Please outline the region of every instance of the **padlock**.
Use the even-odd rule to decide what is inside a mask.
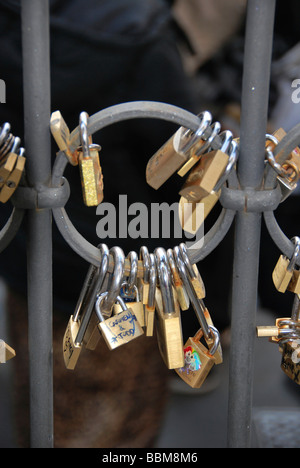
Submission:
[[[70,164],[74,166],[78,165],[78,159],[79,157],[77,149],[74,152],[70,150],[71,142],[69,129],[60,111],[56,111],[51,114],[50,123],[50,128],[52,135],[55,140],[57,144],[59,149],[64,152]]]
[[[273,282],[277,290],[282,293],[285,293],[292,278],[298,256],[299,256],[300,243],[300,239],[297,237],[293,237],[292,240],[295,245],[294,253],[291,259],[283,255],[280,256],[274,269],[272,275]]]
[[[5,203],[9,200],[17,188],[20,182],[25,167],[26,159],[22,154],[18,156],[14,167],[1,188],[0,195],[0,202]]]
[[[6,363],[9,360],[15,357],[16,355],[16,353],[14,349],[10,346],[3,340],[1,338],[0,343],[0,364]]]
[[[83,111],[80,115],[80,126],[81,148],[78,153],[80,174],[83,194],[84,203],[88,206],[97,206],[103,201],[103,177],[99,159],[99,150],[102,148],[98,145],[91,144],[91,137],[88,137],[87,128],[88,114]]]
[[[143,335],[143,331],[132,310],[126,306],[126,304],[119,295],[116,300],[121,306],[122,310],[123,311],[118,314],[112,316],[105,320],[101,311],[101,303],[107,294],[107,292],[98,295],[95,307],[96,313],[99,321],[98,328],[104,338],[107,345],[110,350],[114,349],[128,343],[133,340]]]
[[[222,185],[223,187],[229,176],[237,161],[239,152],[239,147],[237,141],[232,141],[228,152],[229,158],[224,173],[219,179],[212,191],[207,195],[196,201],[189,200],[183,196],[181,196],[178,206],[178,211],[180,223],[183,230],[191,234],[195,235],[220,198]]]
[[[200,159],[201,155],[209,151],[215,139],[221,131],[221,125],[219,122],[215,122],[210,128],[211,133],[207,138],[203,137],[205,141],[202,139],[196,144],[191,148],[189,160],[180,168],[177,172],[179,176],[184,177]]]
[[[99,333],[97,327],[98,321],[93,325],[94,306],[97,295],[100,291],[108,269],[108,260],[109,250],[105,244],[98,245],[101,255],[101,262],[99,268],[91,264],[89,268],[79,297],[73,314],[70,318],[63,339],[63,351],[64,361],[67,369],[74,369],[79,358],[83,346],[89,349],[95,349],[99,339]]]
[[[155,258],[152,252],[149,256],[149,278],[147,303],[145,305],[145,334],[147,336],[153,336],[154,331],[155,309],[155,295],[157,284],[157,276],[155,262]]]
[[[149,270],[150,266],[149,253],[148,249],[145,245],[140,248],[139,258],[142,260],[143,264],[143,271],[144,271],[143,275],[141,279],[139,279],[140,288],[139,288],[141,300],[144,305],[147,304],[148,300],[149,288]]]
[[[221,178],[225,171],[229,161],[229,156],[227,152],[231,144],[233,137],[231,131],[226,131],[221,133],[219,137],[222,139],[222,144],[221,149],[214,150],[202,155],[200,161],[192,170],[188,176],[184,185],[179,193],[180,195],[189,201],[200,201],[214,191],[217,184]]]
[[[190,303],[189,298],[179,274],[178,270],[176,266],[172,249],[168,249],[167,252],[167,256],[170,269],[171,273],[172,281],[176,291],[178,300],[181,310],[185,311],[189,309],[189,307]]]
[[[184,366],[181,367],[175,370],[179,377],[183,380],[190,386],[193,388],[200,388],[209,373],[216,362],[214,355],[219,345],[219,333],[215,328],[210,326],[210,329],[214,336],[213,344],[208,348],[201,343],[200,341],[203,336],[203,332],[201,328],[194,337],[190,337],[184,345]]]
[[[181,257],[185,265],[187,271],[189,275],[189,277],[194,289],[197,296],[200,299],[204,298],[206,294],[205,286],[199,271],[196,264],[192,265],[189,259],[186,245],[182,242],[179,246],[180,252]]]
[[[126,288],[128,285],[128,283],[124,282],[121,287],[120,296],[126,304],[132,310],[138,321],[141,327],[145,327],[145,317],[144,304],[140,301],[139,292],[137,286],[133,284],[131,291],[126,292]],[[113,308],[113,314],[119,314],[123,310],[121,303],[116,303]]]
[[[281,345],[282,359],[281,364],[281,368],[289,378],[295,382],[296,384],[300,385],[300,335],[299,338],[294,340],[288,341]]]
[[[298,269],[294,269],[293,272],[292,277],[288,285],[287,290],[296,294],[300,294],[300,270]]]
[[[166,251],[162,248],[157,248],[154,253],[156,262],[159,284],[155,291],[156,323],[156,327],[159,351],[167,367],[171,369],[183,366],[184,361],[183,348],[183,342],[181,322],[180,309],[175,290],[171,283],[171,279],[168,267]]]
[[[148,162],[146,169],[146,179],[148,184],[155,189],[157,189],[162,185],[182,166],[190,159],[190,154],[193,147],[197,144],[201,145],[206,142],[202,139],[211,122],[212,118],[211,114],[205,110],[199,115],[200,123],[196,133],[181,126],[174,135],[154,154]]]

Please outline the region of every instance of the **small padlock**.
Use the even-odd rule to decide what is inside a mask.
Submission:
[[[98,245],[101,255],[101,262],[99,268],[91,264],[86,275],[83,287],[79,296],[74,313],[70,318],[63,339],[63,351],[64,361],[67,369],[74,369],[79,358],[83,346],[89,349],[95,349],[99,339],[99,333],[97,327],[98,321],[93,325],[94,306],[97,295],[100,291],[108,269],[108,260],[109,252],[108,247],[104,244]],[[97,333],[95,333],[95,328]]]
[[[190,153],[193,147],[197,144],[203,145],[204,141],[202,139],[211,122],[212,118],[211,114],[205,111],[199,115],[200,120],[200,124],[196,132],[193,132],[181,126],[174,135],[154,154],[148,162],[146,170],[146,179],[148,184],[155,189],[157,189],[162,185],[182,166],[190,159]]]
[[[155,297],[156,315],[156,327],[159,350],[167,368],[172,369],[183,366],[184,361],[183,348],[183,342],[181,322],[180,309],[175,290],[172,285],[167,260],[166,251],[162,248],[157,248],[154,253],[156,261],[159,285],[156,289]]]
[[[126,288],[128,285],[128,283],[124,282],[121,288],[120,295],[123,300],[126,304],[132,310],[138,321],[141,327],[145,327],[145,319],[144,304],[140,301],[139,292],[137,287],[135,284],[130,291],[126,292]],[[117,303],[114,305],[113,312],[115,314],[119,314],[123,310],[121,303]]]
[[[216,362],[214,355],[218,348],[220,339],[218,331],[214,327],[210,326],[210,329],[214,337],[213,344],[208,348],[201,343],[200,341],[203,336],[203,332],[201,328],[195,336],[188,339],[184,346],[184,366],[175,370],[179,377],[183,380],[190,386],[193,388],[200,388],[209,373]]]
[[[83,111],[80,115],[80,125],[81,149],[78,153],[80,174],[82,186],[84,203],[88,206],[97,206],[103,201],[103,177],[99,159],[99,154],[100,146],[91,143],[91,137],[88,137],[87,128],[88,114]]]
[[[16,353],[14,349],[8,345],[5,341],[1,339],[0,342],[0,364],[6,363],[9,360],[15,357],[16,355]]]
[[[227,152],[231,144],[233,137],[231,131],[226,131],[221,133],[219,137],[222,139],[222,144],[221,149],[210,151],[202,156],[199,163],[194,167],[187,178],[185,183],[179,193],[183,197],[189,201],[200,201],[205,197],[210,195],[213,191],[217,191],[215,188],[218,182],[224,173],[229,161],[229,156]]]
[[[285,293],[292,278],[298,256],[299,256],[300,244],[300,239],[297,237],[293,237],[292,240],[295,245],[294,253],[291,259],[283,255],[280,256],[274,269],[272,275],[273,282],[277,290],[282,293]]]
[[[107,294],[107,292],[98,295],[95,307],[96,313],[100,323],[98,324],[99,330],[104,338],[109,349],[112,350],[133,340],[143,335],[143,331],[132,310],[126,306],[126,304],[119,295],[116,300],[122,307],[122,312],[105,320],[101,311],[101,303]]]
[[[154,331],[155,311],[155,295],[157,284],[157,278],[155,262],[155,258],[152,252],[149,256],[149,278],[147,303],[145,305],[145,332],[146,336],[153,336]]]
[[[183,230],[191,234],[195,235],[220,198],[222,185],[223,187],[229,176],[237,161],[239,152],[239,147],[237,141],[232,141],[228,152],[229,158],[224,173],[219,179],[212,191],[207,195],[196,201],[191,201],[181,195],[178,207],[179,220]]]
[[[181,257],[185,265],[187,271],[189,275],[189,277],[194,289],[197,296],[200,299],[204,298],[206,294],[205,286],[199,271],[196,264],[192,265],[189,259],[186,245],[182,242],[179,246],[180,252]]]
[[[177,295],[178,300],[181,310],[185,311],[189,309],[190,301],[189,302],[189,297],[181,279],[178,270],[176,266],[172,249],[168,249],[167,252],[167,256],[172,278],[173,284],[175,288]]]
[[[150,265],[149,252],[147,247],[143,245],[140,249],[140,254],[139,256],[143,263],[143,270],[144,272],[142,277],[139,281],[140,286],[141,285],[140,289],[141,293],[140,292],[142,302],[144,305],[147,304],[148,300],[149,288],[149,271]]]
[[[300,337],[294,340],[288,341],[282,344],[281,345],[282,359],[281,364],[281,368],[289,378],[293,380],[296,384],[300,385]]]

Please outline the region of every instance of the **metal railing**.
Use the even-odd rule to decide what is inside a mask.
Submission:
[[[228,421],[228,447],[250,447],[251,429],[254,353],[261,224],[263,213],[271,236],[282,252],[291,257],[293,245],[280,230],[273,213],[279,202],[276,187],[276,176],[271,170],[268,179],[268,186],[262,187],[264,173],[265,145],[269,99],[269,88],[276,0],[248,0],[247,10],[241,114],[240,152],[237,174],[239,185],[233,183],[223,190],[220,198],[223,210],[217,223],[206,236],[203,248],[189,259],[194,263],[200,261],[220,243],[235,219],[235,236],[231,325],[232,329],[230,355]],[[61,180],[67,161],[58,155],[55,166],[51,168],[51,147],[49,126],[51,109],[50,76],[49,0],[27,0],[21,2],[24,96],[25,141],[29,187],[19,187],[13,199],[15,205],[12,215],[0,234],[0,251],[7,247],[17,232],[25,214],[28,218],[28,237],[27,252],[28,274],[28,314],[29,336],[31,447],[53,447],[53,387],[52,342],[52,214],[65,239],[75,251],[90,263],[98,264],[100,259],[98,251],[77,233],[67,216],[64,206],[68,196],[68,183],[61,187]],[[196,131],[199,121],[197,117],[183,110],[165,104],[138,102],[119,105],[91,116],[88,131],[92,134],[107,125],[124,119],[150,117],[169,120]],[[279,144],[275,151],[283,156],[300,143],[299,128],[294,128]]]

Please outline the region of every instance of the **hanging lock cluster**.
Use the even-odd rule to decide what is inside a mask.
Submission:
[[[104,195],[104,187],[102,169],[100,163],[99,153],[102,147],[92,143],[92,138],[88,134],[88,121],[89,117],[86,112],[81,112],[79,119],[79,128],[81,145],[74,151],[71,150],[71,135],[69,129],[59,110],[51,114],[50,126],[52,134],[60,150],[64,152],[70,164],[74,166],[78,165],[80,174],[84,204],[87,206],[97,206],[103,201]]]
[[[19,137],[13,136],[10,132],[11,127],[9,123],[5,122],[0,128],[0,202],[5,203],[9,200],[15,191],[19,184],[23,175],[26,161],[24,148],[20,147],[21,141]]]
[[[156,152],[148,162],[146,170],[146,179],[148,184],[155,189],[161,187],[175,172],[182,177],[187,176],[183,186],[179,193],[180,197],[179,206],[179,216],[182,227],[185,231],[195,234],[198,230],[219,199],[222,187],[226,182],[231,171],[235,167],[238,157],[238,145],[230,131],[221,131],[221,124],[217,122],[212,123],[212,115],[207,110],[199,114],[200,123],[196,133],[181,126],[174,135]],[[203,204],[204,212],[199,215],[197,209],[199,203]]]
[[[300,271],[297,267],[296,263],[300,253],[300,237],[293,237],[294,249],[293,255],[290,259],[281,254],[272,274],[273,282],[277,290],[282,293],[289,291],[295,294],[291,317],[277,318],[274,326],[257,326],[257,337],[269,337],[269,341],[279,345],[279,350],[282,354],[281,368],[289,378],[293,380],[296,384],[300,385],[300,284],[299,277]]]
[[[121,248],[115,246],[109,250],[105,244],[99,244],[101,261],[99,267],[91,265],[89,269],[73,315],[70,318],[63,339],[63,353],[65,365],[69,369],[74,369],[83,348],[94,350],[102,337],[110,351],[143,336],[151,338],[156,330],[159,351],[166,366],[170,369],[174,369],[181,378],[192,387],[200,387],[213,366],[222,362],[222,353],[219,334],[203,301],[205,294],[205,287],[197,267],[190,263],[185,243],[173,249],[158,248],[151,254],[145,246],[141,247],[139,255],[132,250],[126,258]],[[201,326],[198,331],[184,344],[183,340],[181,311],[188,311],[191,305],[194,310]]]

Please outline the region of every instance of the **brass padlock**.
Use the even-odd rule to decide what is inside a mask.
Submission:
[[[156,289],[155,297],[156,315],[156,327],[159,351],[167,367],[171,369],[183,366],[184,361],[183,350],[183,342],[181,322],[180,309],[175,290],[172,285],[168,265],[166,251],[162,248],[157,248],[154,253],[156,261],[159,285]]]
[[[143,305],[147,304],[148,300],[149,288],[149,275],[150,261],[148,248],[146,246],[142,246],[140,249],[140,253],[139,257],[142,261],[143,263],[143,270],[144,272],[142,277],[139,281],[141,294],[141,298]]]
[[[300,385],[300,335],[299,338],[295,340],[288,341],[280,345],[282,354],[281,368],[289,378],[293,380],[296,384]]]
[[[180,195],[189,201],[200,201],[205,197],[210,195],[213,191],[218,192],[215,188],[218,182],[224,173],[229,162],[229,156],[227,153],[233,138],[231,131],[226,131],[221,133],[219,137],[222,138],[222,144],[221,149],[214,150],[202,155],[200,161],[192,170],[188,176],[184,185],[179,193]]]
[[[88,206],[97,206],[103,201],[103,177],[99,159],[99,154],[100,146],[92,144],[91,137],[88,137],[87,128],[88,115],[84,111],[80,115],[80,126],[81,148],[78,153],[80,174],[82,186],[84,203]]]
[[[300,244],[300,239],[297,237],[293,237],[292,240],[295,244],[295,248],[291,259],[283,255],[280,256],[274,269],[272,275],[273,282],[277,290],[282,293],[285,293],[292,278],[298,256],[299,256]]]
[[[67,369],[74,369],[81,353],[83,346],[89,349],[95,349],[99,339],[99,332],[97,328],[98,321],[93,325],[95,299],[100,291],[108,270],[108,260],[109,252],[108,247],[104,244],[98,245],[101,255],[101,260],[100,267],[90,265],[79,297],[76,306],[74,313],[70,318],[63,339],[63,351],[64,361]],[[89,326],[92,329],[89,331]]]
[[[162,185],[182,166],[190,159],[190,154],[195,145],[200,144],[200,147],[204,142],[202,139],[211,122],[212,118],[211,114],[205,110],[199,115],[200,123],[196,132],[192,132],[192,131],[181,126],[174,135],[154,154],[148,162],[146,169],[146,179],[148,184],[155,189],[157,189]]]
[[[123,311],[105,320],[101,311],[101,303],[107,294],[107,292],[98,295],[95,307],[96,313],[100,323],[98,324],[99,330],[104,338],[109,349],[112,350],[133,340],[143,335],[143,331],[132,310],[126,306],[126,304],[119,295],[115,301],[120,303]]]
[[[25,167],[26,159],[23,155],[18,155],[15,165],[11,172],[8,176],[3,185],[0,192],[0,202],[5,203],[9,200],[17,188],[20,182]]]
[[[190,301],[189,302],[189,297],[181,279],[177,268],[176,265],[174,258],[173,250],[168,248],[167,252],[167,256],[170,269],[171,273],[172,281],[176,291],[178,300],[181,310],[185,311],[189,309]]]
[[[15,357],[16,355],[16,353],[14,349],[8,345],[5,341],[1,339],[0,342],[0,364],[6,363],[9,360]]]
[[[154,331],[155,311],[155,296],[157,284],[157,276],[155,262],[155,258],[152,252],[149,256],[149,278],[147,303],[145,305],[145,332],[146,336],[153,336]]]
[[[184,346],[184,366],[175,370],[179,377],[183,380],[190,386],[193,388],[200,388],[209,373],[216,362],[214,355],[218,348],[220,339],[218,331],[213,327],[209,326],[214,336],[214,343],[208,348],[201,343],[200,341],[203,336],[203,332],[201,328],[195,336],[188,339]]]
[[[121,287],[120,296],[127,306],[132,310],[138,321],[141,327],[145,327],[145,317],[144,304],[140,301],[139,292],[137,287],[135,284],[130,291],[125,290],[129,283],[124,282]],[[123,310],[121,303],[117,303],[114,305],[113,312],[115,314],[119,314]]]
[[[237,161],[239,152],[239,147],[237,141],[232,141],[228,152],[229,158],[225,170],[211,192],[197,201],[192,201],[181,195],[178,207],[178,211],[180,223],[183,230],[191,234],[195,235],[220,198],[221,191]]]
[[[199,271],[196,264],[192,265],[189,259],[186,245],[182,242],[179,246],[180,252],[181,257],[183,261],[191,282],[193,286],[195,292],[198,298],[201,299],[205,297],[206,293],[205,286]]]

